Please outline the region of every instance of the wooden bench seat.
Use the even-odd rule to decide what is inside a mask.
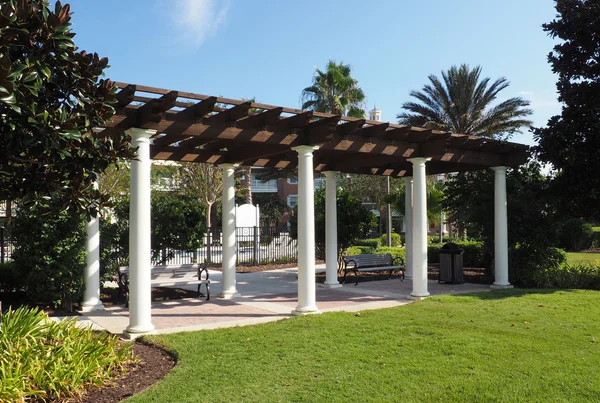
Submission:
[[[405,266],[404,261],[401,257],[393,258],[391,254],[387,254],[366,254],[342,257],[344,264],[344,273],[343,282],[345,285],[347,272],[352,271],[355,277],[355,286],[358,285],[358,272],[384,271],[388,271],[390,280],[393,272],[400,270],[402,271],[402,281],[405,276]]]

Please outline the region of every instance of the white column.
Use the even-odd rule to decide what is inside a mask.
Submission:
[[[413,177],[406,177],[405,180],[405,247],[406,259],[405,263],[406,267],[406,271],[405,278],[409,280],[413,278],[413,206]]]
[[[506,166],[493,167],[495,173],[494,224],[495,246],[494,250],[495,256],[495,281],[491,287],[504,289],[514,287],[509,283],[508,268],[508,239],[507,216],[506,176]]]
[[[131,338],[154,332],[154,327],[151,318],[151,188],[150,173],[151,169],[150,156],[150,137],[155,134],[155,130],[133,128],[126,131],[132,138],[132,146],[137,149],[136,155],[137,159],[131,161],[130,206],[129,265],[129,325],[125,331],[125,335]]]
[[[428,287],[427,268],[427,213],[426,190],[426,175],[425,164],[430,159],[420,157],[408,159],[413,165],[413,230],[412,248],[413,254],[413,290],[410,297],[418,299],[429,296]]]
[[[306,314],[319,313],[316,303],[315,270],[315,236],[314,213],[314,191],[313,168],[313,152],[318,148],[311,146],[300,146],[292,148],[298,153],[298,267],[298,305],[292,312],[293,315],[302,315]]]
[[[236,233],[235,210],[234,164],[220,164],[223,171],[222,219],[222,290],[218,298],[229,299],[240,297],[236,287],[236,260],[235,241]]]
[[[341,286],[338,281],[338,250],[337,227],[337,172],[331,171],[325,172],[326,180],[326,209],[325,213],[326,223],[326,280],[322,286],[328,288],[336,288]]]
[[[90,219],[86,224],[86,266],[84,270],[84,292],[81,312],[89,312],[103,310],[104,307],[100,299],[100,241],[99,218],[96,216]],[[97,182],[94,186],[97,187]]]

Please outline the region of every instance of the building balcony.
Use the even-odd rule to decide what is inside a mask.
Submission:
[[[258,180],[254,179],[253,178],[251,182],[252,192],[255,193],[276,193],[278,190],[277,184],[277,180],[270,180],[265,182]]]

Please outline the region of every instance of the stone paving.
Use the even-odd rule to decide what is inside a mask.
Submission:
[[[217,271],[210,271],[211,287],[211,300],[192,298],[152,303],[152,321],[158,333],[167,333],[254,324],[277,320],[291,316],[291,311],[297,306],[297,269],[282,269],[273,271],[237,274],[238,290],[243,297],[233,300],[225,300],[217,298],[220,288],[221,273]],[[398,306],[412,302],[408,297],[412,289],[412,282],[408,280],[393,279],[360,282],[356,287],[353,283],[337,288],[325,288],[318,285],[316,292],[317,305],[321,312],[338,311],[356,311]],[[94,328],[105,329],[112,333],[121,334],[128,324],[128,310],[122,306],[111,306],[102,311],[87,313],[79,319],[85,322],[93,324]],[[173,270],[169,276],[169,270],[161,269],[152,275],[152,286],[170,286],[195,290],[196,286],[192,284],[196,271],[183,269]],[[489,286],[470,284],[440,284],[436,281],[428,281],[429,292],[433,295],[483,291],[489,290]],[[317,270],[323,270],[323,266],[318,266]]]

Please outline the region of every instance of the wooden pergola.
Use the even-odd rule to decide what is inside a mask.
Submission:
[[[150,157],[155,160],[202,162],[215,164],[230,163],[242,165],[276,168],[297,168],[297,154],[291,147],[307,145],[320,147],[314,153],[314,170],[319,171],[334,171],[397,177],[412,176],[412,166],[406,159],[417,157],[431,158],[427,165],[427,174],[434,174],[477,170],[497,166],[513,167],[523,164],[528,159],[528,147],[524,145],[429,129],[340,116],[198,94],[123,83],[115,83],[119,86],[117,112],[107,130],[124,131],[133,127],[156,130],[151,146]]]
[[[412,279],[413,289],[410,297],[418,299],[428,297],[426,175],[493,168],[495,172],[494,205],[495,257],[495,288],[508,288],[508,245],[506,203],[506,170],[528,161],[528,146],[428,129],[333,115],[197,94],[122,83],[118,83],[116,114],[107,126],[96,130],[98,136],[123,131],[131,136],[137,157],[131,164],[129,289],[130,293],[129,322],[125,334],[132,337],[154,332],[151,316],[151,268],[150,255],[151,189],[150,182],[151,160],[201,162],[219,165],[223,173],[222,222],[222,239],[223,245],[221,298],[240,297],[236,284],[234,166],[238,165],[298,169],[298,304],[292,315],[318,314],[315,289],[314,212],[314,171],[324,172],[326,177],[326,287],[341,287],[337,278],[337,241],[336,180],[339,172],[403,177],[406,183],[406,279]],[[83,305],[84,310],[103,309],[99,296],[99,226],[95,218],[88,223],[88,263],[85,273],[86,288]]]

